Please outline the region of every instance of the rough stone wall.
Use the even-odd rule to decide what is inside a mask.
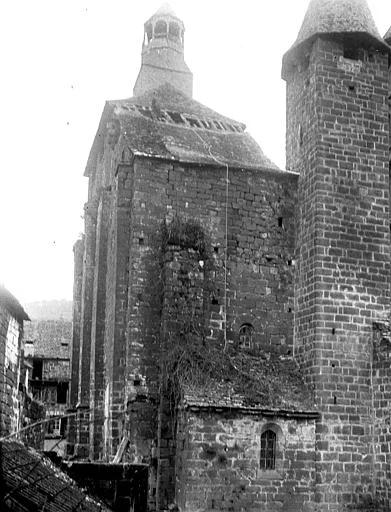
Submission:
[[[0,431],[1,435],[5,435],[16,432],[20,426],[20,420],[21,406],[19,392],[19,385],[21,376],[20,371],[23,328],[23,323],[19,323],[17,319],[12,316],[4,306],[0,305]]]
[[[170,374],[172,367],[172,360],[175,356],[169,354],[178,354],[177,349],[185,344],[200,343],[203,337],[205,325],[210,316],[210,308],[208,298],[208,285],[205,276],[209,262],[205,261],[205,254],[195,248],[197,240],[193,240],[193,247],[181,247],[172,243],[180,241],[180,236],[175,236],[176,240],[168,240],[163,256],[163,276],[164,283],[161,322],[161,346],[160,350],[161,358],[160,374],[162,378],[158,416],[157,463],[156,510],[165,509],[175,501],[175,465],[176,443],[176,410],[179,397],[179,391],[176,387],[175,376]]]
[[[159,380],[158,361],[162,308],[161,271],[159,260],[160,242],[159,233],[163,221],[169,223],[175,218],[198,220],[205,233],[216,271],[212,276],[215,292],[211,299],[207,338],[209,342],[223,344],[225,335],[225,315],[227,319],[227,343],[237,344],[239,327],[249,321],[254,327],[254,347],[286,353],[292,350],[292,339],[294,207],[297,176],[279,172],[230,170],[228,193],[227,222],[228,237],[227,294],[225,294],[226,173],[226,169],[184,166],[145,159],[136,159],[133,166],[120,166],[117,176],[116,193],[117,198],[113,204],[111,233],[109,237],[105,343],[106,359],[106,389],[112,386],[111,371],[118,380],[118,403],[127,402],[127,431],[133,441],[128,456],[132,462],[149,462],[156,443],[156,419]],[[121,310],[115,315],[115,308],[127,307],[127,326],[126,361],[122,361],[122,344],[123,319]],[[116,272],[128,277],[126,300],[114,295],[126,290],[125,283],[121,289],[116,283]],[[114,442],[118,443],[121,435],[120,429],[111,433],[107,423],[106,436],[114,440],[109,453],[114,454]],[[123,209],[124,227],[120,228],[117,218],[120,203]],[[120,394],[124,389],[124,380],[120,378],[122,365],[126,366],[125,383],[126,397]],[[116,256],[115,251],[123,251],[123,257]],[[124,229],[130,225],[129,235]]]
[[[73,248],[74,256],[74,273],[73,296],[72,329],[71,362],[71,377],[68,404],[69,408],[69,412],[75,412],[78,398],[79,378],[80,339],[81,314],[82,298],[83,264],[84,246],[84,234],[82,238],[76,241]],[[68,456],[73,456],[76,442],[76,416],[69,416],[67,424],[67,429],[66,452]]]
[[[391,418],[390,414],[391,392],[391,373],[390,369],[391,353],[390,327],[383,324],[374,324],[374,331],[373,363],[372,374],[373,396],[374,411],[373,412],[373,445],[375,456],[375,467],[374,484],[376,487],[376,496],[379,510],[389,510],[391,507],[391,491],[390,487],[391,475]]]
[[[297,256],[295,337],[297,342],[295,349],[308,376],[315,384],[317,402],[322,413],[322,419],[317,426],[317,501],[321,510],[341,510],[342,506],[358,502],[372,494],[373,463],[371,437],[372,402],[369,382],[372,345],[372,321],[388,317],[390,276],[388,144],[388,83],[387,55],[363,51],[360,60],[344,59],[342,43],[319,39],[313,44],[308,67],[297,68],[287,80],[288,128],[295,133],[287,135],[288,162],[297,162],[300,173],[298,200],[299,208],[298,217]]]
[[[241,511],[246,510],[269,511],[298,511],[314,510],[315,454],[315,429],[314,420],[302,420],[262,417],[262,415],[250,416],[243,415],[240,411],[214,411],[188,410],[183,411],[179,421],[177,441],[178,445],[176,478],[177,488],[177,502],[181,510],[188,512],[222,510]],[[277,429],[277,453],[275,470],[260,470],[260,437],[265,427],[271,424]]]
[[[73,299],[72,341],[71,364],[71,377],[70,396],[69,403],[70,407],[75,407],[77,403],[78,392],[80,345],[80,332],[81,310],[81,301],[82,283],[83,265],[84,243],[84,235],[83,238],[77,241],[74,246],[74,276]]]
[[[237,338],[239,327],[246,322],[252,323],[255,329],[254,344],[266,349],[288,352],[292,349],[293,263],[294,228],[293,224],[296,181],[297,176],[284,174],[235,170],[231,172],[228,194],[227,222],[228,240],[227,291],[225,297],[225,277],[224,268],[226,248],[225,235],[226,171],[214,168],[194,168],[168,164],[159,164],[155,161],[141,160],[135,162],[134,179],[134,197],[132,205],[131,232],[130,314],[128,364],[128,383],[136,373],[146,375],[146,368],[149,364],[153,373],[153,364],[147,362],[157,340],[160,318],[159,305],[155,302],[157,279],[159,270],[156,255],[156,234],[163,219],[169,221],[178,216],[185,219],[196,219],[204,229],[215,261],[216,271],[214,277],[216,292],[213,303],[209,335],[211,341],[221,342],[224,336],[225,302],[227,306],[227,341],[234,343]]]
[[[102,456],[104,415],[104,343],[105,321],[106,293],[107,251],[108,209],[110,191],[104,189],[100,198],[98,209],[95,262],[92,316],[91,343],[90,393],[90,407],[91,411],[90,420],[90,460],[97,459]]]
[[[80,335],[79,366],[78,391],[78,402],[77,406],[80,410],[77,429],[75,450],[78,457],[87,457],[90,449],[89,414],[85,411],[89,409],[90,397],[90,369],[91,347],[92,305],[93,286],[95,265],[96,225],[97,206],[95,200],[90,200],[85,206],[85,232],[81,297],[82,297],[81,308]]]

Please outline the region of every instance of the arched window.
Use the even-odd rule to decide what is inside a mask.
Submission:
[[[242,348],[252,348],[253,346],[254,328],[250,323],[245,323],[240,327],[239,332],[239,347]]]
[[[157,21],[157,22],[155,26],[154,33],[156,37],[163,37],[167,35],[167,24],[165,21],[161,20]]]
[[[152,24],[150,23],[148,23],[145,28],[145,32],[147,36],[147,42],[149,43],[152,38],[153,31]]]
[[[170,22],[169,27],[169,36],[173,38],[179,39],[180,35],[180,28],[178,24],[174,22]]]
[[[272,430],[268,429],[262,433],[261,438],[260,463],[260,469],[265,470],[274,470],[276,465],[276,452],[277,438],[276,433]]]

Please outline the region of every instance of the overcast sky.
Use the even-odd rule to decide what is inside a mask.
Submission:
[[[0,185],[0,279],[21,302],[58,298],[72,299],[73,271],[72,245],[83,229],[82,212],[86,196],[86,182],[83,173],[105,100],[130,97],[140,65],[143,24],[163,3],[156,0],[26,0],[1,2],[0,41],[3,51],[0,95],[2,120],[0,131],[2,146]],[[186,24],[185,58],[194,75],[194,98],[221,113],[245,123],[266,154],[282,168],[285,161],[285,85],[280,76],[281,57],[293,42],[298,32],[309,0],[173,0],[169,3]],[[369,3],[381,35],[391,26],[391,0],[370,0]]]

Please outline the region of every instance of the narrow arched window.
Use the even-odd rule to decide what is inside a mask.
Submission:
[[[180,35],[180,28],[178,24],[173,22],[172,21],[169,25],[169,36],[174,38],[179,39]]]
[[[253,344],[254,327],[250,324],[249,323],[245,323],[240,327],[239,332],[239,347],[242,348],[252,348]]]
[[[156,37],[162,37],[167,35],[167,24],[165,21],[161,20],[157,21],[157,22],[155,26],[154,33]]]
[[[275,432],[269,429],[262,433],[261,438],[260,464],[260,468],[264,470],[274,470],[276,461],[276,445],[277,437]]]

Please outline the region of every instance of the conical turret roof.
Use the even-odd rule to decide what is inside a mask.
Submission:
[[[161,7],[149,18],[148,22],[153,19],[159,17],[165,17],[163,18],[169,17],[174,18],[178,20],[180,20],[180,19],[168,2],[161,5]]]
[[[353,35],[360,36],[360,40],[365,40],[370,44],[376,47],[391,50],[382,38],[379,33],[366,0],[311,0],[302,25],[297,38],[293,45],[284,56],[283,61],[283,77],[286,68],[291,60],[299,49],[304,45],[311,42],[316,36],[329,34],[334,36]]]
[[[391,44],[391,25],[390,27],[384,37],[384,38],[387,42],[387,43]]]
[[[164,3],[157,11],[155,14],[155,16],[166,15],[177,17],[176,13],[174,11],[170,5],[169,3]]]

